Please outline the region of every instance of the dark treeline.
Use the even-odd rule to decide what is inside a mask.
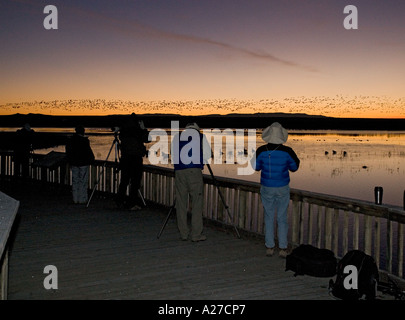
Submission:
[[[218,128],[222,129],[227,128],[255,128],[260,129],[266,127],[276,120],[288,129],[317,130],[405,130],[405,119],[374,119],[336,118],[320,116],[312,116],[301,114],[262,113],[260,114],[237,114],[221,115],[189,116],[158,114],[140,114],[139,116],[144,122],[146,127],[151,128],[170,128],[172,121],[180,121],[180,127],[184,127],[189,122],[197,122],[201,128]],[[106,128],[119,127],[129,115],[86,116],[52,116],[36,114],[17,114],[11,115],[0,116],[0,127],[20,127],[27,123],[34,127],[73,128],[78,124],[88,127],[95,128]]]

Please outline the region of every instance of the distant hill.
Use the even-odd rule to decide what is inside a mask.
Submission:
[[[196,122],[203,128],[265,128],[275,121],[279,122],[288,129],[319,130],[405,130],[405,119],[390,119],[338,118],[328,117],[317,115],[314,116],[301,113],[262,113],[246,114],[233,113],[225,115],[213,114],[209,115],[193,116],[184,116],[176,114],[139,114],[140,119],[142,119],[148,128],[169,128],[171,125],[171,121],[180,121],[180,127],[184,127],[189,122]],[[27,123],[34,127],[73,128],[79,123],[86,127],[103,128],[108,128],[119,126],[126,119],[127,115],[85,116],[55,116],[39,114],[15,114],[0,116],[0,127],[20,127]]]
[[[329,118],[324,116],[318,115],[310,115],[303,113],[287,113],[277,112],[275,113],[256,113],[250,114],[236,113],[232,113],[224,115],[215,114],[211,115],[207,115],[204,117],[232,117],[242,117],[244,118],[252,117],[256,118],[261,117],[288,118],[294,117],[303,118]]]

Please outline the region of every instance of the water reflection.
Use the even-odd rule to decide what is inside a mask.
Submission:
[[[302,134],[289,140],[288,144],[295,149],[302,162],[300,170],[293,174],[291,185],[296,188],[365,200],[373,201],[373,192],[374,186],[380,185],[384,187],[384,198],[382,202],[402,206],[403,191],[405,187],[404,177],[405,173],[404,163],[405,157],[405,132],[367,132],[363,133],[341,132],[336,133],[312,134]]]
[[[291,130],[289,134],[289,138],[286,144],[294,149],[301,161],[300,169],[296,172],[291,174],[291,187],[321,193],[329,194],[370,201],[374,200],[374,186],[384,186],[384,196],[383,203],[402,206],[403,202],[403,192],[405,188],[405,132],[384,132],[370,131],[366,132],[342,131],[325,131],[321,132],[297,131]],[[222,150],[216,149],[216,157],[222,156],[222,163],[212,163],[211,166],[215,175],[259,182],[260,175],[256,172],[250,175],[237,175],[237,169],[244,166],[240,164],[226,164],[232,157],[236,163],[238,154],[236,149],[230,149],[223,137]],[[104,160],[114,139],[113,135],[99,135],[110,131],[86,129],[90,136],[91,144],[97,159]],[[243,138],[234,135],[235,141],[227,143],[243,143],[245,150],[240,156],[248,157],[253,153],[248,143],[247,137]],[[260,132],[257,132],[257,147],[265,143],[260,139]],[[64,151],[64,147],[57,147],[57,151]],[[46,153],[51,150],[41,150],[40,153]],[[151,142],[148,147],[151,148],[155,142]],[[111,155],[109,159],[113,160],[115,155]],[[171,167],[168,163],[162,166]],[[145,159],[145,163],[149,163],[149,159]],[[229,151],[234,150],[233,156]],[[208,169],[204,172],[209,174]]]

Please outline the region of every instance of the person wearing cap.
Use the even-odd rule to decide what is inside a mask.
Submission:
[[[175,177],[176,207],[177,223],[181,239],[185,241],[190,238],[192,242],[205,241],[206,237],[203,233],[203,177],[202,172],[204,165],[211,157],[211,151],[210,146],[205,136],[200,131],[198,124],[194,122],[186,125],[185,129],[181,134],[179,133],[174,136],[171,147],[172,158],[174,163]],[[191,201],[191,232],[188,226],[187,217],[188,210],[189,196]]]
[[[88,200],[88,190],[89,168],[90,164],[94,163],[95,157],[91,148],[89,139],[85,135],[85,129],[82,125],[75,128],[75,133],[69,139],[66,145],[66,156],[72,172],[72,190],[73,202],[76,204],[86,204]]]
[[[16,138],[15,142],[13,155],[14,167],[14,175],[18,177],[21,175],[24,179],[28,178],[29,174],[29,164],[30,154],[33,149],[34,135],[35,131],[31,127],[29,123],[27,123],[21,128],[16,131]]]
[[[264,130],[263,129],[262,138],[267,144],[259,147],[251,160],[252,167],[257,171],[261,171],[260,181],[261,187],[260,193],[265,215],[265,237],[266,255],[271,256],[274,254],[275,245],[274,224],[275,215],[277,210],[277,228],[279,256],[285,258],[287,255],[288,240],[287,239],[288,228],[287,211],[290,199],[290,176],[289,171],[294,172],[298,170],[300,161],[293,149],[287,146],[283,145],[288,139],[288,132],[280,123],[275,122]]]

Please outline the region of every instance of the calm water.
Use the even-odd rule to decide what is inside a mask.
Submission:
[[[286,144],[294,149],[301,161],[300,169],[296,172],[291,174],[291,187],[320,193],[329,194],[370,201],[374,201],[374,186],[382,186],[384,190],[383,203],[402,206],[405,187],[405,132],[380,132],[374,131],[362,132],[336,131],[297,131],[291,130]],[[215,149],[214,154],[218,161],[222,156],[221,164],[211,164],[215,176],[221,176],[259,182],[260,174],[256,172],[250,175],[238,175],[237,170],[246,166],[238,163],[234,164],[225,164],[226,156],[234,149],[233,159],[246,160],[250,157],[253,150],[264,143],[257,134],[257,146],[248,145],[248,139],[231,135],[231,139],[226,143],[225,137],[220,145],[223,150]],[[114,135],[91,135],[95,133],[107,133],[111,131],[96,129],[87,129],[93,150],[97,159],[105,160],[114,139]],[[238,143],[243,144],[247,154],[233,148]],[[148,143],[148,148],[157,148],[156,142]],[[35,151],[41,153],[48,153],[51,149]],[[64,147],[57,147],[52,150],[64,151]],[[113,151],[108,160],[114,161],[114,153]],[[166,150],[161,150],[164,152],[159,156],[165,157]],[[150,163],[150,160],[145,158],[145,163]],[[161,166],[171,167],[170,163]],[[44,127],[43,131],[50,131]],[[205,173],[210,174],[206,168]]]

